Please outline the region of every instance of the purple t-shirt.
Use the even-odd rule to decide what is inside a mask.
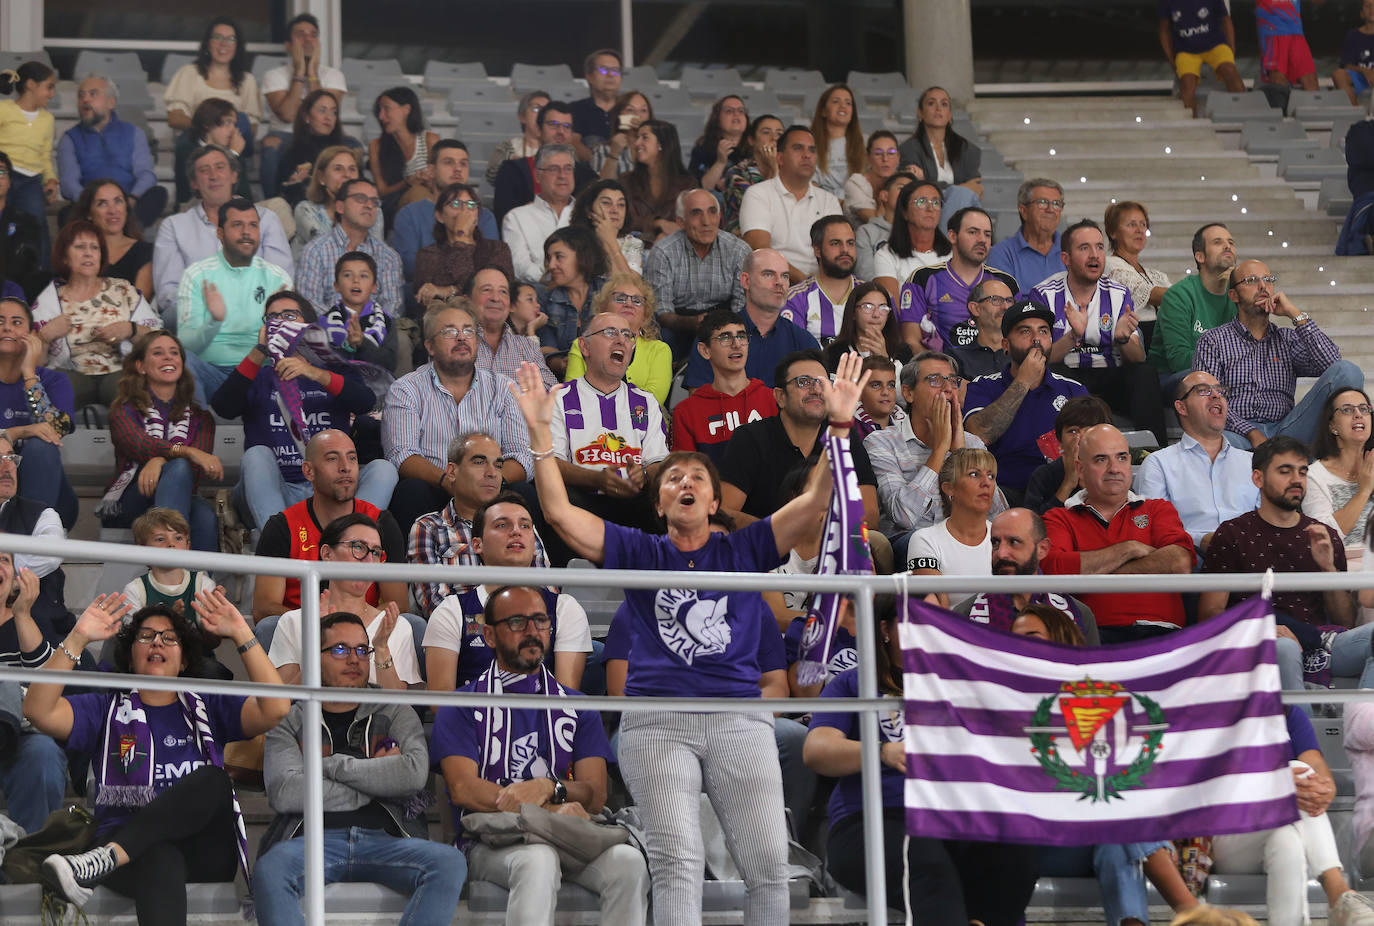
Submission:
[[[857,773],[838,779],[829,802],[829,815],[832,825],[852,815],[862,813],[863,807],[861,774]],[[818,711],[811,716],[810,728],[831,727],[840,731],[847,737],[856,741],[860,738],[858,714],[849,712],[828,712]],[[884,808],[900,808],[904,806],[904,774],[886,765],[881,765],[881,784]],[[879,716],[879,732],[882,743],[903,741],[904,727],[901,699],[893,699],[894,710]],[[850,669],[832,678],[821,692],[821,698],[858,698],[857,669]]]
[[[853,635],[844,627],[837,627],[835,631],[835,639],[831,648],[831,655],[826,667],[826,678],[827,682],[841,673],[857,667],[857,644]],[[805,616],[799,616],[790,623],[784,635],[786,651],[786,663],[789,668],[801,659],[801,641],[806,620]]]
[[[164,706],[144,706],[152,744],[153,786],[158,793],[205,764],[207,760],[198,749],[193,729],[181,705],[175,702]],[[67,696],[73,715],[73,726],[66,743],[68,750],[89,755],[95,775],[99,779],[101,759],[98,752],[114,694],[102,692]],[[221,751],[226,743],[245,739],[242,726],[243,697],[208,694],[200,696],[205,703],[215,740]],[[138,808],[97,806],[98,833],[103,834],[122,825]],[[147,761],[147,756],[136,755],[134,762]]]
[[[1343,41],[1339,61],[1342,66],[1374,67],[1374,35],[1366,34],[1357,29],[1348,31]]]
[[[604,642],[603,661],[616,659],[629,660],[632,646],[631,635],[632,618],[628,617],[628,604],[623,602],[617,610],[608,629]],[[769,628],[776,629],[776,623],[770,620],[761,630],[758,636],[759,643],[758,656],[760,674],[788,668],[791,662],[782,634],[768,632]]]
[[[918,269],[899,289],[899,322],[922,324],[924,332],[936,334],[945,345],[951,343],[953,327],[969,320],[968,299],[971,290],[989,277],[1005,282],[1013,293],[1017,292],[1016,280],[1009,274],[984,265],[971,283],[966,283],[953,272],[946,263]]]
[[[1170,21],[1174,52],[1200,55],[1226,42],[1222,20],[1230,14],[1224,0],[1158,0],[1158,17]]]
[[[0,383],[0,429],[33,424],[22,377],[11,383]],[[71,382],[64,373],[39,366],[37,373],[41,384],[53,405],[70,416],[74,414],[74,394]]]
[[[1320,750],[1315,731],[1307,714],[1299,706],[1292,706],[1287,709],[1286,722],[1292,748],[1292,758],[1296,759],[1303,753],[1310,750]]]
[[[760,633],[771,624],[773,636],[779,636],[771,610],[759,592],[726,592],[689,589],[627,589],[626,600],[632,643],[625,694],[633,696],[684,696],[757,697],[762,669],[759,659]],[[765,518],[729,535],[713,532],[700,550],[680,552],[666,536],[651,534],[606,522],[604,568],[723,572],[766,573],[782,563],[771,528],[771,518]]]

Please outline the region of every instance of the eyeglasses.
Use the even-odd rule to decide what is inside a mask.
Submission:
[[[883,303],[864,302],[857,305],[858,310],[870,314],[886,314],[891,311],[890,306]]]
[[[541,172],[552,173],[562,175],[568,174],[569,175],[574,173],[575,169],[574,165],[552,165],[538,168]]]
[[[641,295],[622,292],[617,291],[613,293],[612,298],[615,303],[620,304],[631,304],[637,307],[642,307],[646,301]]]
[[[22,455],[16,452],[10,452],[12,453],[0,454],[0,462],[1,462],[13,465],[17,467],[22,461]]]
[[[616,67],[609,67],[597,66],[594,70],[599,74],[603,76],[621,76],[622,72],[620,68]]]
[[[1230,387],[1222,385],[1199,384],[1189,389],[1187,395],[1194,395],[1205,398],[1219,397],[1224,399],[1228,397],[1231,391]]]
[[[748,344],[750,337],[747,331],[742,331],[737,333],[722,333],[712,336],[710,339],[723,346],[727,346],[733,344]]]
[[[610,340],[621,339],[630,340],[634,340],[635,334],[632,330],[623,328],[605,328],[592,332],[588,332],[586,336],[589,337],[598,335]]]
[[[549,120],[545,119],[544,126],[571,130],[573,124],[569,121],[559,121]],[[572,170],[572,168],[568,166],[567,170]]]
[[[376,649],[369,645],[361,645],[350,647],[343,643],[338,643],[331,646],[323,647],[320,652],[329,654],[338,659],[345,659],[350,655],[355,655],[360,660],[367,660]]]
[[[457,209],[463,209],[474,210],[479,208],[479,204],[471,199],[453,199],[445,205]]]
[[[522,632],[531,622],[537,630],[547,629],[551,623],[551,618],[546,614],[514,615],[504,619],[491,622],[493,627],[505,624],[514,632]]]
[[[911,202],[918,208],[940,209],[943,204],[941,197],[916,197]]]
[[[1277,286],[1278,282],[1278,275],[1271,274],[1263,276],[1251,275],[1243,278],[1236,281],[1236,285],[1241,285],[1256,286],[1263,283],[1271,287]]]
[[[826,381],[826,377],[807,375],[799,375],[785,380],[785,385],[790,384],[795,384],[801,389],[822,388]]]
[[[162,645],[171,647],[180,645],[180,636],[175,630],[169,629],[162,630],[140,629],[134,637],[135,642],[144,645],[151,645],[155,642],[160,641]]]
[[[874,149],[871,153],[872,156],[884,155],[887,156],[896,156],[899,152],[897,148],[880,148],[878,149]]]
[[[472,326],[463,326],[461,329],[453,326],[447,326],[434,333],[434,337],[438,339],[451,341],[460,339],[469,340],[476,337],[476,329]]]
[[[382,204],[381,199],[374,196],[370,196],[360,193],[349,194],[346,198],[350,201],[359,205],[369,205],[374,208],[380,208]]]
[[[1033,205],[1043,209],[1047,209],[1057,211],[1061,211],[1065,203],[1064,199],[1055,199],[1037,198],[1030,201],[1027,205]]]
[[[230,35],[212,34],[210,38],[211,42],[224,45],[233,45],[237,44],[238,38],[234,35]]]
[[[300,311],[293,309],[288,309],[273,313],[268,313],[263,316],[264,321],[269,321],[276,319],[294,322],[303,320],[304,316]]]
[[[721,115],[736,115],[747,116],[747,110],[743,107],[724,107],[721,111]]]
[[[1349,417],[1358,413],[1363,416],[1369,416],[1373,410],[1368,403],[1360,403],[1358,404],[1347,404],[1336,407],[1335,411],[1340,414]]]
[[[354,559],[360,561],[370,557],[380,562],[386,561],[386,553],[380,546],[371,546],[362,540],[345,540],[338,542],[333,546],[349,550]]]
[[[941,389],[947,385],[955,389],[960,388],[964,381],[963,377],[958,375],[951,375],[931,374],[923,377],[923,381],[935,389]]]
[[[1006,308],[1014,303],[1014,297],[1006,297],[994,295],[976,301],[980,304],[983,303],[990,303],[996,308]]]

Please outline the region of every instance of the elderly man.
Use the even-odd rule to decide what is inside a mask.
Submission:
[[[1005,368],[1008,360],[1001,333],[1001,321],[1005,312],[1015,301],[1012,287],[999,277],[988,277],[970,290],[967,305],[970,321],[956,325],[952,328],[949,352],[956,360],[958,372],[966,379],[972,380],[985,375],[995,375]]]
[[[537,153],[534,157],[511,159],[502,164],[498,171],[494,187],[493,204],[496,220],[504,225],[505,216],[516,207],[532,202],[551,178],[547,172],[541,173],[536,163]],[[537,118],[541,147],[551,145],[565,146],[569,152],[576,156],[572,143],[572,118],[569,104],[558,101],[549,101],[539,112]],[[575,189],[597,179],[594,173],[586,163],[577,162],[575,171],[570,175]]]
[[[204,407],[247,352],[257,344],[268,297],[279,290],[291,288],[290,275],[259,253],[261,212],[248,200],[233,199],[220,206],[218,213],[219,252],[190,265],[182,276],[177,291],[177,322],[179,337],[186,351],[185,364],[194,376],[197,401]]]
[[[1229,277],[1228,294],[1237,307],[1237,318],[1201,335],[1196,346],[1194,367],[1212,373],[1220,383],[1229,387],[1232,399],[1228,409],[1226,437],[1237,447],[1258,446],[1275,435],[1288,435],[1310,445],[1320,424],[1321,409],[1328,396],[1347,389],[1362,389],[1364,382],[1363,372],[1353,362],[1342,360],[1338,346],[1278,288],[1278,277],[1258,260],[1240,262]],[[1318,376],[1318,380],[1299,403],[1294,401],[1298,376]],[[1292,328],[1280,328],[1270,321],[1271,314],[1290,319]]]
[[[817,268],[814,274],[791,287],[781,314],[783,318],[803,327],[823,344],[827,344],[837,336],[843,321],[844,310],[850,293],[861,281],[853,273],[856,261],[856,249],[854,227],[850,219],[842,214],[823,216],[811,225],[810,238]]]
[[[1180,381],[1176,389],[1174,405],[1183,433],[1179,442],[1148,455],[1138,470],[1137,489],[1141,497],[1165,499],[1174,505],[1200,556],[1206,554],[1218,525],[1255,509],[1259,503],[1259,491],[1250,478],[1252,464],[1250,452],[1233,446],[1225,437],[1229,390],[1207,371],[1193,371]]]
[[[1229,276],[1237,261],[1236,244],[1228,228],[1222,223],[1210,223],[1198,229],[1192,240],[1192,250],[1198,272],[1185,275],[1181,280],[1168,288],[1160,304],[1149,351],[1150,361],[1160,373],[1162,384],[1171,400],[1176,382],[1193,369],[1193,360],[1197,341],[1201,334],[1226,323],[1236,317],[1236,306],[1228,296]]]
[[[153,272],[157,302],[165,322],[172,324],[177,316],[179,286],[187,268],[198,261],[214,256],[221,246],[218,230],[220,206],[231,200],[238,181],[238,172],[225,149],[207,145],[193,151],[186,164],[192,187],[199,196],[199,201],[183,212],[166,218],[159,226],[153,257]],[[289,280],[294,268],[290,248],[283,228],[275,213],[263,207],[254,207],[258,214],[262,259],[282,269]]]
[[[78,123],[62,135],[57,152],[61,195],[74,204],[86,185],[95,180],[108,179],[119,184],[129,201],[128,206],[143,227],[148,228],[160,217],[167,204],[168,191],[158,184],[146,134],[137,126],[119,119],[115,111],[119,87],[105,75],[90,75],[80,82],[77,93]]]
[[[989,214],[979,207],[968,207],[953,214],[947,227],[953,250],[946,262],[917,269],[899,288],[899,319],[904,340],[912,347],[913,352],[919,352],[924,344],[938,349],[952,340],[955,326],[968,322],[970,297],[973,288],[990,279],[999,279],[1011,290],[1016,291],[1018,281],[1010,274],[989,264],[987,260],[992,240],[992,226]]]
[[[500,267],[484,267],[470,277],[464,293],[476,308],[480,327],[476,363],[479,369],[487,370],[514,382],[519,367],[526,362],[535,363],[546,385],[552,386],[557,382],[537,345],[528,338],[517,335],[506,323],[511,311],[510,294],[512,283]]]
[[[271,116],[271,130],[262,140],[259,172],[265,196],[275,196],[278,189],[278,167],[282,153],[291,146],[295,119],[305,97],[318,90],[325,90],[335,98],[335,104],[341,106],[347,87],[345,75],[339,70],[321,62],[319,22],[311,13],[300,13],[287,22],[285,47],[288,62],[264,72],[260,85]],[[371,106],[371,101],[363,101],[365,105]]]
[[[404,532],[421,516],[445,506],[450,497],[447,451],[452,438],[463,432],[481,431],[498,440],[502,478],[508,483],[524,482],[532,469],[528,432],[505,378],[475,366],[479,325],[476,309],[465,298],[460,303],[431,310],[423,320],[424,343],[431,361],[396,381],[388,393],[382,418],[382,444],[387,457],[397,467],[401,481],[393,495],[392,508]]]
[[[819,343],[806,329],[782,318],[780,314],[786,301],[790,276],[786,259],[776,250],[765,248],[749,253],[740,267],[740,284],[745,296],[744,311],[740,314],[748,336],[749,350],[745,370],[750,378],[771,382],[778,362],[795,351],[819,348]],[[712,381],[713,376],[709,361],[698,352],[690,354],[684,375],[684,386],[693,389]]]
[[[1172,504],[1162,499],[1144,499],[1131,491],[1132,473],[1130,451],[1125,438],[1113,425],[1105,424],[1088,429],[1079,442],[1076,464],[1083,489],[1067,501],[1065,507],[1053,509],[1043,516],[1052,551],[1042,559],[1042,571],[1051,574],[1190,574],[1194,563],[1194,547]],[[1178,592],[1082,595],[1084,602],[1093,610],[1103,643],[1121,643],[1145,639],[1179,629],[1184,624],[1183,604]]]
[[[515,275],[520,282],[539,284],[544,272],[544,242],[554,231],[567,225],[571,217],[576,168],[575,155],[571,146],[564,144],[546,144],[541,147],[533,159],[535,171],[539,178],[538,195],[529,201],[510,210],[502,220],[502,237],[510,248]],[[506,166],[522,163],[510,160]]]
[[[374,299],[383,312],[394,318],[404,314],[404,281],[401,259],[397,252],[370,232],[382,205],[376,187],[370,180],[355,178],[344,182],[337,191],[334,202],[334,225],[330,231],[313,239],[303,249],[296,274],[297,289],[320,311],[334,304],[336,267],[339,259],[346,253],[361,252],[372,257],[376,265],[376,287]]]
[[[390,245],[400,254],[405,279],[410,282],[414,276],[416,256],[421,249],[435,243],[434,236],[435,216],[433,195],[402,207],[396,214]],[[434,190],[442,190],[454,183],[469,184],[470,154],[465,143],[455,139],[442,139],[429,149],[429,164],[434,176]],[[496,240],[501,236],[494,213],[483,205],[479,210],[478,229],[486,240]]]
[[[1022,294],[1041,281],[1064,270],[1060,258],[1060,236],[1057,230],[1063,211],[1065,198],[1062,186],[1054,180],[1043,178],[1031,178],[1021,184],[1017,192],[1018,213],[1022,222],[1016,234],[997,243],[987,255],[990,264],[1011,274],[1019,282]]]
[[[773,248],[786,257],[790,279],[800,281],[817,271],[817,261],[810,237],[810,228],[821,217],[842,213],[838,198],[812,183],[816,167],[817,143],[809,128],[795,124],[785,130],[777,145],[777,176],[749,187],[740,205],[740,231],[745,242],[753,249]]]
[[[676,212],[679,230],[659,239],[644,257],[644,278],[655,291],[657,308],[656,317],[677,359],[688,352],[703,316],[711,308],[724,307],[740,312],[746,302],[740,279],[741,268],[750,248],[734,235],[720,233],[720,206],[709,190],[686,190],[677,197]]]
[[[584,60],[584,74],[590,95],[571,103],[573,142],[578,151],[579,161],[590,161],[592,147],[609,139],[614,131],[609,122],[609,114],[621,92],[623,69],[621,56],[615,49],[605,48],[590,53]]]

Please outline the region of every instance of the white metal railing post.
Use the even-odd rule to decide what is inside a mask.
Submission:
[[[881,743],[877,713],[864,711],[858,714],[861,745],[861,779],[864,814],[864,837],[866,868],[866,897],[870,924],[886,924],[887,904],[886,870],[881,861],[885,855],[880,754]],[[868,586],[860,586],[854,590],[854,608],[859,656],[857,668],[860,698],[870,699],[878,697],[876,666],[877,648],[883,644],[877,639],[874,614],[873,589]]]
[[[620,25],[622,38],[621,43],[622,64],[625,69],[632,67],[634,58],[633,33],[633,16],[631,8],[631,0],[619,0]]]
[[[305,702],[303,709],[303,743],[305,778],[304,827],[305,849],[305,912],[307,922],[313,926],[325,926],[324,879],[322,741],[322,711],[320,699],[312,698]],[[321,688],[320,658],[320,576],[312,569],[300,580],[301,620],[301,661],[302,685],[314,689]]]

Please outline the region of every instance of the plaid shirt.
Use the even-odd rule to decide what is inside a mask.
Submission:
[[[658,242],[647,254],[644,261],[644,277],[654,290],[657,313],[696,315],[727,301],[735,312],[742,311],[745,300],[740,278],[741,265],[751,249],[743,241],[721,229],[705,258],[698,257],[694,246],[682,230],[677,231]]]
[[[535,339],[517,333],[503,326],[501,339],[493,352],[484,335],[479,333],[477,349],[476,364],[478,369],[487,370],[504,379],[514,381],[518,368],[525,362],[532,362],[537,365],[546,386],[557,385],[557,380],[547,366],[542,353]]]
[[[411,456],[418,455],[439,467],[446,466],[449,442],[460,433],[477,430],[489,434],[499,445],[504,459],[514,459],[522,465],[528,478],[533,472],[528,430],[514,398],[508,390],[509,380],[482,369],[475,369],[469,390],[458,403],[441,383],[431,364],[426,364],[392,384],[387,396],[382,417],[382,445],[387,458],[398,467]]]
[[[1243,435],[1256,428],[1257,424],[1280,421],[1294,409],[1297,376],[1319,376],[1332,364],[1341,359],[1339,347],[1311,321],[1289,328],[1280,328],[1270,323],[1263,338],[1256,340],[1240,319],[1236,318],[1201,335],[1195,349],[1194,368],[1212,373],[1223,384],[1230,388],[1226,429]]]
[[[408,560],[413,563],[432,565],[471,566],[483,565],[481,558],[471,550],[472,522],[458,516],[454,503],[450,501],[442,510],[422,516],[412,525],[408,541]],[[415,583],[414,595],[426,619],[446,597],[464,592],[471,586],[445,582],[433,583]],[[534,566],[546,568],[550,565],[542,540],[536,530]]]
[[[319,311],[323,311],[336,302],[335,271],[337,260],[350,250],[347,235],[341,225],[335,224],[331,230],[309,242],[302,252],[296,274],[296,288]],[[389,317],[398,317],[405,313],[403,268],[399,254],[370,232],[357,250],[372,256],[377,265],[377,288],[374,300]]]

